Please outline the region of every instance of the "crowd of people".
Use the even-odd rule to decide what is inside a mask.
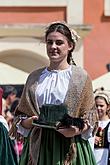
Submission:
[[[93,93],[91,78],[85,70],[75,64],[72,54],[79,39],[79,37],[76,31],[70,29],[66,23],[58,22],[53,22],[46,29],[45,36],[45,40],[48,58],[50,62],[49,65],[34,71],[29,75],[20,98],[17,98],[17,92],[13,86],[7,86],[3,92],[2,105],[2,113],[0,117],[0,139],[4,137],[4,133],[6,138],[0,141],[0,161],[4,159],[6,160],[3,165],[79,165],[109,165],[110,163],[110,92],[106,91],[103,89],[97,90]],[[8,154],[2,148],[4,141],[8,141],[7,144],[10,154]],[[5,153],[7,157],[5,158]]]

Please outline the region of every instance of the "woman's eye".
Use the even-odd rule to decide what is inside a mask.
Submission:
[[[62,45],[63,43],[63,41],[59,40],[57,40],[56,43],[56,45]]]
[[[105,105],[96,105],[96,108],[101,107],[101,108]]]
[[[64,42],[61,40],[51,41],[53,40],[47,40],[47,44],[50,45],[51,45],[55,44],[59,46],[63,44]]]
[[[48,45],[52,45],[54,43],[50,40],[48,40],[47,43]]]

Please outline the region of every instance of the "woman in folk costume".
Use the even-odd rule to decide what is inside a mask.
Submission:
[[[94,149],[94,153],[96,160],[97,165],[109,165],[110,163],[110,119],[108,115],[108,111],[110,110],[110,97],[109,99],[110,92],[108,92],[104,90],[103,91],[99,91],[95,93],[95,101],[96,107],[98,114],[99,117],[98,126],[95,137]]]
[[[85,70],[75,65],[71,65],[72,53],[75,47],[77,41],[79,37],[75,31],[71,31],[69,27],[64,23],[59,22],[55,22],[50,25],[46,30],[45,39],[47,51],[48,56],[50,61],[50,65],[46,67],[33,71],[29,76],[26,83],[21,99],[20,103],[16,111],[16,115],[19,122],[18,126],[18,130],[26,136],[28,135],[27,139],[27,143],[24,144],[24,148],[21,159],[20,165],[82,165],[96,165],[90,146],[88,142],[89,135],[91,131],[91,127],[90,124],[95,122],[91,117],[94,101],[92,88],[92,84],[90,78]],[[90,119],[89,124],[86,118]],[[37,123],[35,127],[33,123]]]

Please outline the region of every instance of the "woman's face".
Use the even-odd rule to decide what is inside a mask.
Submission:
[[[55,62],[59,62],[63,60],[67,60],[68,52],[69,51],[72,49],[73,45],[68,43],[66,36],[65,36],[62,34],[58,32],[52,32],[48,34],[46,42],[47,49],[47,53],[50,60],[50,61]]]
[[[107,110],[108,110],[108,106],[105,100],[100,98],[97,98],[95,101],[97,110],[99,117],[100,118],[106,116]]]

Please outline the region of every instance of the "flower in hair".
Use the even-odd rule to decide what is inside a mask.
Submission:
[[[80,37],[75,30],[72,29],[71,31],[71,35],[74,42],[75,44],[79,39]]]

